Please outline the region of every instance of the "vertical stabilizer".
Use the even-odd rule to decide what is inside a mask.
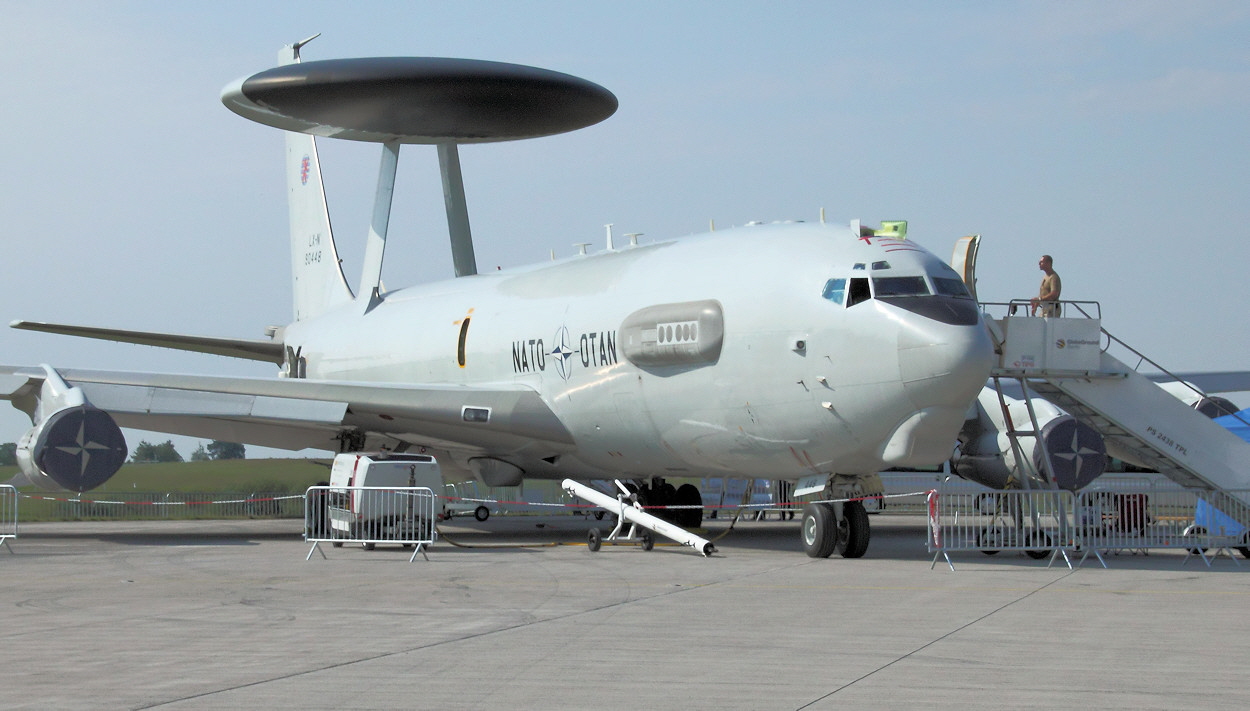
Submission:
[[[294,317],[296,321],[316,316],[338,305],[352,301],[354,297],[343,274],[332,233],[315,139],[312,135],[287,131],[285,157],[289,210],[293,287]],[[279,65],[299,62],[299,49],[307,40],[284,48],[279,54]]]

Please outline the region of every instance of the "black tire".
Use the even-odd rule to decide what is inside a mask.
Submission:
[[[1051,538],[1043,531],[1034,531],[1028,538],[1028,544],[1043,546],[1046,548],[1030,549],[1025,551],[1026,555],[1033,559],[1043,559],[1049,556],[1051,552],[1049,548],[1051,544]]]
[[[672,485],[666,482],[657,487],[650,490],[649,498],[652,506],[661,507],[668,507],[677,503],[677,489]],[[680,525],[679,520],[681,511],[669,508],[658,508],[649,512],[658,517],[675,525]]]
[[[1243,534],[1242,541],[1242,545],[1238,547],[1238,549],[1244,558],[1250,559],[1250,532],[1248,532]]]
[[[1205,527],[1197,525],[1190,525],[1184,529],[1181,536],[1204,536],[1207,532]],[[1187,550],[1193,554],[1204,554],[1208,549],[1205,547],[1194,547]]]
[[[334,541],[331,545],[335,548],[339,548],[343,547],[343,542],[341,541]]]
[[[838,528],[832,508],[829,504],[804,504],[801,531],[801,537],[804,550],[809,557],[818,558],[827,558],[833,553],[838,543]]]
[[[992,540],[1001,539],[1001,533],[995,528],[986,527],[977,532],[976,537],[976,544],[979,549],[988,544]],[[995,555],[1000,552],[998,549],[982,549],[981,552],[986,555]]]
[[[596,552],[600,550],[602,543],[602,535],[598,528],[591,528],[588,534],[588,549],[592,552]]]
[[[363,542],[362,546],[364,550],[371,551],[375,549],[376,545],[374,542]]]
[[[484,506],[478,506],[474,511],[474,518],[481,523],[489,519],[490,512],[488,508]]]
[[[654,547],[655,542],[653,535],[649,532],[644,532],[641,537],[641,546],[644,551],[651,551]]]
[[[692,484],[686,483],[677,488],[674,500],[676,505],[697,507],[699,508],[677,509],[677,519],[676,524],[687,529],[692,529],[701,527],[703,516],[702,501],[701,494],[698,488]]]
[[[870,524],[866,510],[861,501],[847,501],[843,507],[843,520],[839,522],[838,551],[844,558],[860,558],[867,552],[870,536]]]

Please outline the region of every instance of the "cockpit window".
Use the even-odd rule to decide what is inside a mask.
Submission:
[[[907,296],[922,296],[930,294],[929,289],[923,277],[917,276],[910,277],[879,277],[873,278],[873,286],[876,297]]]
[[[823,298],[827,299],[840,306],[844,303],[846,283],[846,279],[829,279],[825,285],[822,294]]]
[[[970,298],[972,297],[962,279],[947,277],[940,277],[934,276],[932,279],[938,294],[948,296]]]
[[[851,279],[848,302],[848,308],[867,301],[871,299],[872,297],[869,287],[869,279],[858,277]]]
[[[966,326],[977,325],[979,316],[979,309],[962,280],[948,269],[949,276],[924,275],[908,276],[880,276],[869,278],[863,269],[864,276],[853,276],[849,279],[835,278],[826,281],[822,290],[822,297],[836,304],[849,308],[874,300],[945,324]],[[855,265],[861,269],[864,265]]]

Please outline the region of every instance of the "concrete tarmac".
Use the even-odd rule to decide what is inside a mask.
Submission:
[[[298,521],[237,521],[26,524],[0,557],[0,632],[5,657],[0,668],[0,708],[338,709],[715,709],[954,708],[1244,709],[1250,698],[1240,665],[1250,657],[1245,611],[1250,608],[1250,561],[1216,560],[1211,567],[1173,551],[1108,557],[1109,570],[1089,562],[1074,571],[1013,554],[956,556],[954,573],[942,562],[931,570],[922,517],[874,516],[869,556],[858,560],[808,558],[798,549],[798,521],[743,522],[717,543],[720,552],[709,560],[683,548],[585,547],[586,519],[568,515],[457,522],[444,528],[446,538],[477,546],[553,543],[545,547],[457,547],[440,540],[424,560],[396,547],[328,547],[308,561]],[[708,537],[723,534],[728,523],[711,521]]]

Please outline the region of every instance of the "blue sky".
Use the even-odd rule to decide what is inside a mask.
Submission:
[[[1173,371],[1248,369],[1250,333],[1241,318],[1250,198],[1250,6],[1242,2],[1038,2],[327,3],[1,2],[0,53],[5,99],[0,104],[0,219],[4,248],[0,317],[255,338],[266,325],[289,321],[291,308],[280,133],[238,118],[219,103],[226,83],[273,65],[280,46],[322,32],[304,52],[305,59],[392,55],[465,57],[529,64],[585,77],[614,91],[622,106],[611,119],[581,132],[525,142],[465,147],[461,152],[479,267],[512,266],[572,252],[574,242],[602,243],[604,223],[656,240],[754,220],[817,219],[822,206],[830,221],[908,219],[911,237],[944,257],[961,234],[983,234],[978,290],[982,300],[1002,301],[1036,292],[1038,255],[1052,253],[1068,298],[1100,302],[1107,329]],[[451,276],[434,150],[411,146],[402,153],[384,280],[391,287]],[[265,375],[273,368],[218,358],[0,329],[0,363]],[[375,145],[322,142],[332,218],[349,278],[357,278],[378,158]],[[0,441],[15,441],[28,425],[23,414],[0,409]],[[186,456],[195,442],[175,439]]]

